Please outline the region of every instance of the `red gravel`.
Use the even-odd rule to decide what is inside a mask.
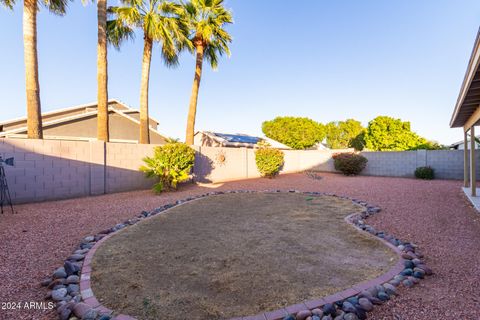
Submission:
[[[470,205],[462,193],[460,181],[422,181],[410,179],[371,177],[347,177],[325,173],[322,180],[314,180],[303,174],[284,175],[272,180],[260,179],[227,183],[215,186],[220,190],[247,189],[295,189],[307,191],[321,191],[352,196],[383,207],[382,213],[369,219],[369,223],[398,237],[403,240],[416,242],[424,254],[428,264],[436,273],[411,289],[401,289],[400,296],[374,310],[368,319],[480,319],[480,253],[480,216]],[[182,191],[155,196],[149,191],[143,191],[17,206],[18,215],[5,214],[0,217],[0,303],[0,319],[56,319],[55,311],[23,310],[3,311],[4,302],[42,302],[46,291],[38,283],[62,264],[82,238],[112,226],[136,215],[143,210],[148,210],[187,196],[212,191],[211,186],[190,186],[183,187]]]

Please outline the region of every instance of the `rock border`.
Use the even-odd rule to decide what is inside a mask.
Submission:
[[[272,190],[257,191],[251,190],[233,190],[231,191],[216,191],[186,198],[160,207],[149,212],[144,211],[139,215],[113,227],[102,231],[96,235],[85,237],[71,256],[66,259],[63,267],[58,268],[50,277],[43,280],[41,284],[50,289],[45,299],[55,301],[58,315],[60,320],[135,320],[135,318],[121,314],[113,317],[114,311],[102,305],[96,298],[91,288],[90,277],[92,269],[91,265],[93,256],[100,245],[117,232],[129,226],[162,213],[169,209],[182,204],[210,196],[233,193],[299,193],[312,196],[330,196],[348,200],[363,207],[362,211],[353,213],[344,220],[360,232],[364,232],[378,239],[398,254],[399,260],[388,272],[376,278],[356,284],[350,288],[326,297],[307,301],[280,309],[251,316],[233,318],[229,320],[362,320],[367,318],[367,313],[373,310],[374,305],[381,305],[397,294],[396,288],[401,285],[411,288],[427,275],[432,275],[432,270],[425,265],[422,254],[418,250],[414,243],[404,242],[385,232],[377,230],[364,222],[370,216],[380,212],[380,208],[351,197],[322,192],[312,192]]]

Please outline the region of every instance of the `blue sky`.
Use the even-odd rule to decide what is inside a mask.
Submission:
[[[449,122],[480,22],[480,2],[476,0],[405,0],[401,1],[365,0],[298,0],[293,2],[266,0],[225,0],[234,13],[235,24],[228,29],[234,38],[231,58],[222,60],[217,72],[206,66],[200,90],[196,129],[235,133],[261,134],[261,123],[277,116],[306,116],[323,123],[350,118],[358,119],[365,125],[377,115],[387,115],[411,121],[413,130],[430,139],[446,144],[462,139],[461,129],[449,129]],[[38,41],[42,107],[43,111],[96,101],[96,5],[84,5],[77,1],[70,4],[68,15],[58,18],[43,8],[38,17]],[[150,89],[150,113],[160,121],[160,131],[169,136],[183,139],[194,68],[194,57],[184,53],[179,68],[169,69],[162,65],[158,48],[153,53]],[[0,37],[1,49],[0,70],[0,120],[23,116],[25,111],[24,74],[22,34],[22,9],[20,0],[13,12],[0,8]],[[109,95],[138,108],[141,64],[142,38],[139,34],[134,42],[126,43],[119,52],[111,48],[109,52]]]

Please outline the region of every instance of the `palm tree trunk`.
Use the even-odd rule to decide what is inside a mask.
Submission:
[[[98,30],[97,51],[97,100],[98,105],[97,126],[97,140],[108,142],[109,140],[108,106],[108,76],[107,47],[106,28],[107,0],[98,0],[97,7]]]
[[[194,135],[196,114],[197,106],[198,94],[201,80],[203,63],[204,53],[204,48],[203,44],[201,44],[196,46],[196,53],[197,51],[196,60],[196,66],[194,79],[191,96],[187,121],[186,138],[186,145],[194,145]]]
[[[149,82],[151,59],[152,52],[152,48],[153,40],[145,36],[144,39],[144,47],[142,65],[141,83],[140,102],[140,134],[139,143],[144,144],[150,144],[149,129],[149,114],[148,102]]]
[[[36,27],[37,13],[37,0],[24,0],[23,23],[24,51],[25,74],[26,82],[27,121],[27,134],[29,139],[43,139],[41,112],[40,93],[38,68],[37,45],[37,31]]]

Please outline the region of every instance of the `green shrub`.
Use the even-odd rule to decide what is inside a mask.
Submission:
[[[346,175],[356,175],[360,173],[366,166],[368,159],[362,155],[353,153],[339,153],[333,155],[335,169],[341,172]]]
[[[419,179],[429,180],[433,180],[434,178],[434,169],[428,166],[426,167],[420,167],[416,168],[415,173],[415,177]]]
[[[165,190],[176,190],[178,183],[186,181],[190,178],[190,174],[195,160],[195,151],[186,144],[177,142],[169,142],[163,146],[154,148],[154,156],[144,158],[145,165],[140,167],[140,170],[143,171],[148,178],[155,177],[159,180],[153,187],[153,190],[159,193]]]
[[[283,152],[277,149],[269,148],[260,148],[255,153],[255,158],[257,167],[262,176],[272,178],[278,174],[282,167],[284,163],[284,156]]]

